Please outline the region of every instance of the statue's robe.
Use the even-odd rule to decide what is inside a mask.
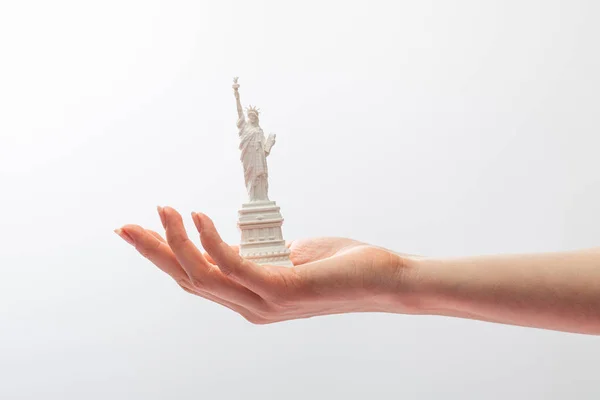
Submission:
[[[241,156],[240,157],[243,166],[245,183],[248,193],[250,201],[268,201],[268,171],[266,159],[272,145],[271,141],[266,139],[263,131],[260,126],[250,124],[243,116],[238,119],[237,126],[239,130]]]

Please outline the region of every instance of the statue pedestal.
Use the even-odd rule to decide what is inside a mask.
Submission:
[[[241,233],[240,255],[245,258],[259,264],[267,264],[292,267],[293,265],[289,257],[290,251],[286,246],[282,231],[283,218],[278,207],[274,201],[257,201],[243,204],[238,213],[238,227]]]

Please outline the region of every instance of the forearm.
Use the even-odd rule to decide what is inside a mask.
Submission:
[[[238,118],[243,118],[244,115],[243,110],[239,96],[239,95],[240,94],[236,95],[236,105],[238,116]]]
[[[410,278],[413,295],[418,299],[418,313],[432,314],[470,318],[509,324],[600,335],[600,249],[584,251],[534,255],[492,256],[456,259],[424,258],[407,258],[407,274]]]

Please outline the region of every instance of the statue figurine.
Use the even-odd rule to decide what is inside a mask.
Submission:
[[[263,201],[269,201],[268,192],[268,168],[266,159],[275,143],[276,135],[270,134],[266,139],[264,133],[259,124],[259,109],[252,106],[247,107],[246,112],[247,118],[244,114],[240,100],[238,78],[235,77],[233,87],[236,101],[238,116],[237,125],[239,132],[241,154],[240,158],[243,165],[245,184],[250,202]]]
[[[270,200],[268,194],[268,177],[267,158],[275,142],[275,134],[266,137],[259,124],[259,109],[251,106],[246,109],[246,115],[244,114],[240,100],[238,78],[236,77],[233,84],[234,94],[236,99],[238,115],[237,125],[239,132],[241,156],[244,172],[244,178],[249,200],[238,212],[238,226],[241,232],[240,255],[259,264],[272,264],[291,267],[290,251],[283,237],[282,229],[283,219],[280,210],[275,201]]]

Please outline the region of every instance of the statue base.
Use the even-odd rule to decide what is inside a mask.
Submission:
[[[257,201],[243,204],[238,213],[238,227],[241,233],[240,255],[245,258],[259,264],[267,264],[292,267],[293,265],[290,259],[290,251],[286,246],[285,240],[283,238],[282,229],[283,219],[279,208],[274,201]]]

